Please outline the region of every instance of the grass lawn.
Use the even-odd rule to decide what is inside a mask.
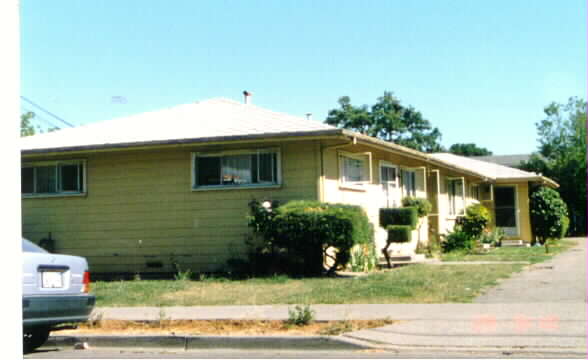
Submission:
[[[402,267],[365,276],[350,278],[316,278],[294,279],[283,276],[242,280],[232,280],[221,278],[212,278],[195,281],[167,280],[143,280],[93,283],[93,293],[97,296],[97,307],[114,306],[174,306],[294,304],[408,303],[450,303],[471,302],[483,289],[497,284],[498,279],[505,278],[522,269],[522,265],[429,265],[421,264]]]
[[[550,242],[549,246],[549,253],[545,253],[545,247],[501,247],[493,249],[487,252],[470,254],[457,251],[441,255],[442,261],[528,261],[531,263],[538,263],[549,259],[555,255],[577,244],[577,240],[567,239],[563,239],[555,242]]]

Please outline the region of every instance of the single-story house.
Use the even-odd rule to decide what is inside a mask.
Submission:
[[[22,166],[22,235],[37,242],[50,236],[57,252],[86,256],[94,273],[170,272],[175,262],[196,272],[219,271],[230,257],[244,256],[246,239],[252,232],[247,226],[248,204],[252,199],[285,201],[299,199],[362,205],[375,227],[377,248],[384,248],[387,233],[378,226],[379,207],[399,207],[404,196],[427,197],[434,207],[412,243],[392,247],[392,255],[414,252],[417,241],[427,242],[429,238],[451,230],[456,218],[469,203],[482,202],[494,213],[494,225],[503,228],[512,239],[531,240],[528,192],[530,184],[541,183],[556,187],[555,182],[536,174],[448,154],[427,154],[351,131],[337,128],[307,118],[278,113],[250,104],[224,99],[213,99],[24,138],[21,142]]]

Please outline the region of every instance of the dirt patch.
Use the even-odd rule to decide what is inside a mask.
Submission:
[[[221,335],[225,336],[238,335],[298,335],[302,336],[315,335],[337,335],[347,332],[393,324],[393,320],[356,320],[317,322],[301,326],[291,325],[284,321],[229,320],[189,320],[173,321],[169,320],[146,322],[111,320],[101,320],[94,323],[82,324],[76,329],[53,331],[53,335],[63,336],[74,335],[113,335],[117,334],[164,335]]]

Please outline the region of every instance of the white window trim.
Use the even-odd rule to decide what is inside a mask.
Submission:
[[[462,216],[465,215],[465,210],[467,206],[466,199],[466,193],[465,178],[463,177],[448,177],[446,178],[446,182],[448,185],[449,181],[460,180],[462,181],[462,212],[460,213],[453,214],[449,213],[449,219],[454,219],[458,217],[458,216]],[[448,202],[450,199],[449,188],[447,194]],[[449,206],[449,211],[451,211],[451,206]]]
[[[392,182],[389,181],[389,183],[394,183],[394,185],[397,189],[399,186],[399,178],[400,170],[399,166],[387,161],[381,160],[379,162],[379,180],[380,184],[383,184],[381,176],[383,167],[394,168],[396,173],[396,177],[394,181]]]
[[[87,196],[87,160],[83,159],[72,159],[70,160],[38,161],[32,162],[26,162],[22,163],[21,168],[33,168],[41,166],[56,166],[57,173],[58,171],[60,165],[70,165],[75,164],[77,165],[82,164],[83,184],[79,184],[83,187],[81,192],[73,191],[60,191],[61,184],[57,181],[58,192],[54,193],[25,193],[23,194],[21,189],[21,198],[43,198],[66,197],[83,197]],[[34,180],[32,185],[36,188],[36,183]],[[57,180],[59,179],[59,175],[57,174]]]
[[[398,191],[401,191],[400,186],[400,167],[390,162],[384,160],[380,160],[378,168],[379,170],[379,181],[380,185],[387,185],[388,187],[387,191],[381,187],[381,191],[382,191],[386,201],[386,207],[390,208],[391,207],[397,207],[397,199],[393,198],[391,205],[390,200],[389,186],[393,185],[394,190],[394,194],[398,194]],[[387,181],[386,184],[382,181],[382,167],[395,168],[395,177],[394,181]]]
[[[353,153],[344,151],[338,151],[337,153],[339,176],[338,175],[339,187],[340,189],[344,189],[360,191],[366,191],[366,185],[372,183],[372,152]],[[347,182],[343,180],[344,163],[341,159],[345,157],[362,161],[367,164],[367,179],[362,181],[354,182]]]
[[[427,171],[426,167],[422,166],[420,167],[402,167],[401,166],[400,171],[407,171],[414,172],[415,174],[415,181],[414,185],[415,189],[415,197],[419,197],[417,195],[418,188],[417,190],[417,171],[423,171],[423,191],[425,195],[423,196],[426,198],[428,197],[427,180]],[[403,184],[398,184],[401,186],[402,190],[402,196],[403,198],[408,196],[404,194],[404,188]],[[399,172],[399,179],[401,179],[401,176]]]
[[[488,199],[483,199],[481,191],[480,194],[480,202],[493,202],[494,200],[494,185],[490,183],[486,184],[480,184],[480,188],[481,190],[481,186],[488,185],[490,189],[490,198]]]
[[[232,150],[212,152],[192,152],[191,157],[191,191],[195,192],[204,191],[235,190],[244,189],[282,188],[282,175],[281,152],[281,148],[254,148],[252,149],[248,149]],[[244,184],[242,185],[211,185],[197,186],[196,181],[196,174],[195,161],[197,157],[218,157],[234,155],[259,154],[262,153],[276,153],[276,157],[277,169],[276,168],[277,183]]]
[[[479,204],[481,201],[481,191],[480,184],[475,183],[469,185],[470,192],[469,197],[472,203],[474,203]],[[474,195],[474,189],[477,189],[478,197],[479,198],[475,198]]]

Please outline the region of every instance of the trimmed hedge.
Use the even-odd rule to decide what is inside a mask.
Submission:
[[[404,197],[402,200],[402,207],[416,207],[418,219],[427,216],[432,210],[432,205],[429,200],[425,198],[409,197]]]
[[[416,207],[406,207],[402,208],[380,208],[380,227],[387,228],[391,225],[406,225],[411,227],[411,229],[415,229],[417,225],[418,221],[418,213]]]
[[[411,242],[412,229],[409,225],[391,225],[387,227],[388,235],[388,242],[399,243]]]
[[[351,248],[357,244],[366,244],[373,243],[373,228],[362,208],[358,206],[322,203],[317,201],[291,201],[281,206],[265,210],[259,208],[259,203],[252,210],[250,225],[256,232],[262,235],[265,242],[263,252],[278,256],[281,264],[279,271],[296,275],[319,275],[324,271],[323,262],[327,248],[331,247],[335,248],[334,262],[328,272],[332,272],[348,263],[351,257]],[[266,212],[268,216],[260,216],[258,212]],[[256,219],[264,223],[257,223]]]

